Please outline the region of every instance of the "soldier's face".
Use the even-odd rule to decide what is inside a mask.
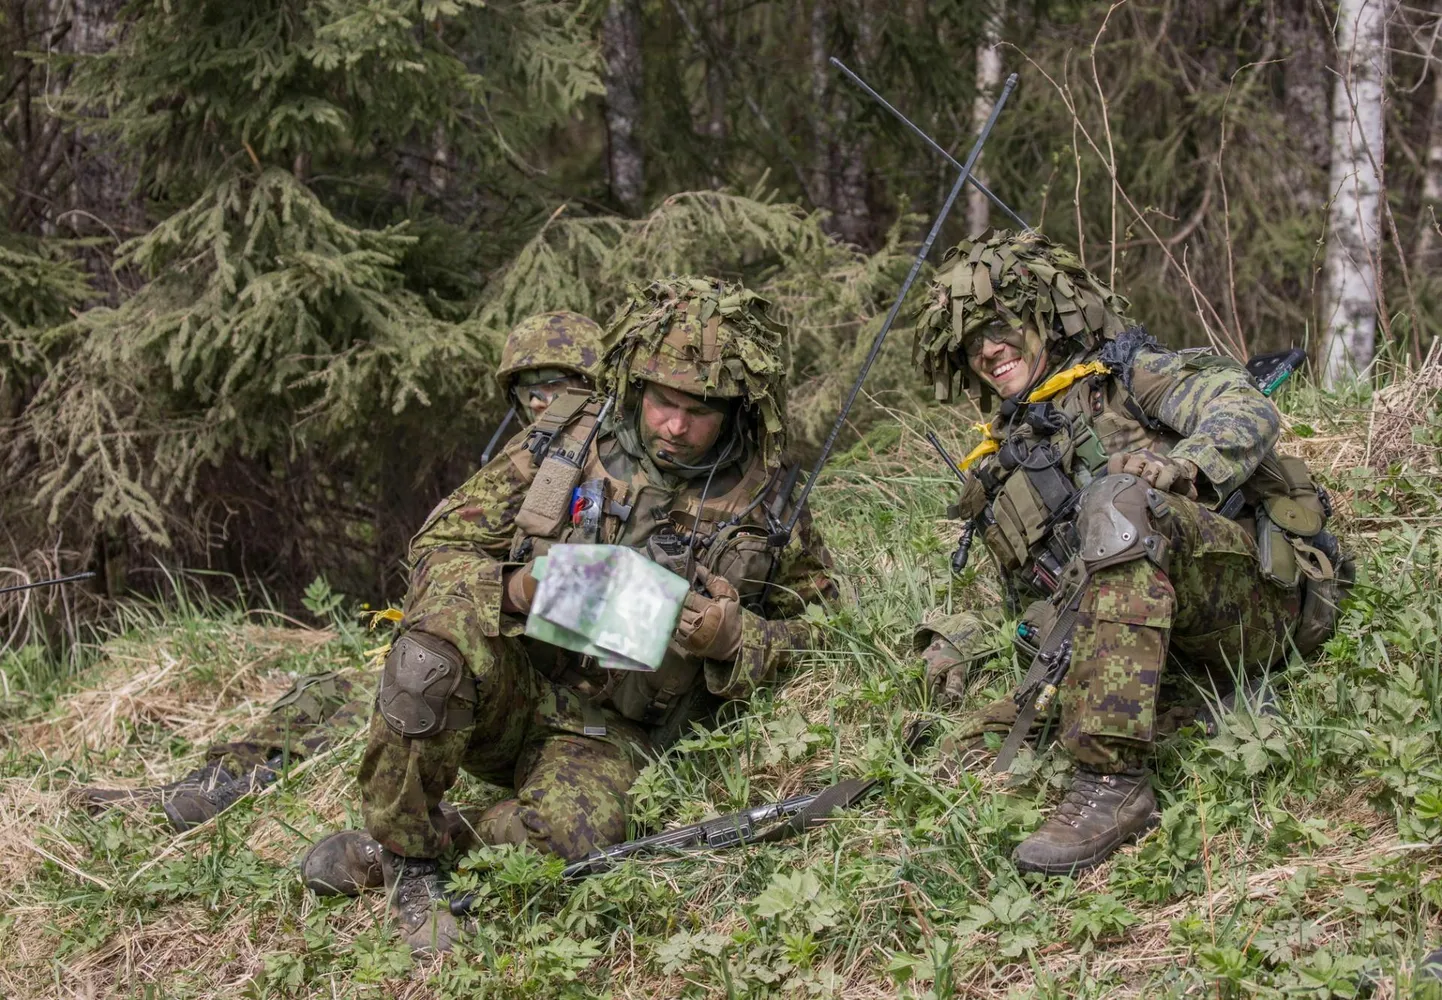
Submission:
[[[640,424],[644,446],[652,459],[663,465],[674,463],[697,464],[718,440],[726,418],[726,408],[681,391],[647,382],[641,401]]]
[[[514,390],[517,403],[522,407],[522,413],[531,423],[538,419],[561,392],[570,387],[584,388],[588,383],[578,375],[522,386],[518,385]]]
[[[1044,345],[1040,335],[1029,322],[1022,330],[1014,330],[1004,325],[996,326],[967,338],[964,345],[969,366],[995,393],[1004,398],[1013,397],[1026,390],[1040,373],[1044,360]]]

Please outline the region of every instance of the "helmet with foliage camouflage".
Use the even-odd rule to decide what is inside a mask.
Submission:
[[[785,382],[790,350],[788,329],[768,316],[768,301],[740,285],[710,278],[683,276],[654,281],[645,286],[633,286],[605,332],[605,379],[617,393],[619,408],[624,409],[631,394],[644,382],[658,383],[702,398],[736,399],[757,417],[757,430],[766,460],[778,459],[785,447]]]
[[[509,394],[521,372],[539,369],[553,369],[565,374],[595,379],[596,366],[601,354],[600,346],[603,333],[601,326],[593,320],[576,312],[558,311],[539,314],[524,319],[509,333],[503,346],[496,376],[503,394]]]
[[[1124,331],[1132,323],[1124,317],[1130,304],[1082,265],[1076,255],[1036,233],[1014,234],[1006,230],[995,230],[984,239],[964,241],[948,251],[933,283],[916,329],[913,358],[933,385],[938,401],[950,401],[958,373],[964,391],[980,393],[983,404],[990,404],[990,389],[969,370],[964,345],[968,338],[1001,325],[1020,332],[1029,322],[1044,335],[1049,351],[1089,350]]]

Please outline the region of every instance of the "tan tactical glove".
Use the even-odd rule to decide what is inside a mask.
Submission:
[[[1131,474],[1140,478],[1156,489],[1193,499],[1197,497],[1196,483],[1197,467],[1185,460],[1175,460],[1158,454],[1148,449],[1143,449],[1124,455],[1113,455],[1108,459],[1107,474]]]
[[[696,572],[697,580],[710,593],[710,597],[693,590],[687,594],[674,635],[675,640],[688,651],[703,658],[726,661],[733,660],[739,651],[741,642],[742,618],[738,592],[725,577],[697,566]]]
[[[531,563],[506,571],[503,581],[502,609],[504,613],[523,615],[529,614],[537,587],[537,582],[531,571]]]

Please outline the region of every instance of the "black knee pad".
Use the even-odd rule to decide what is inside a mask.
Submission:
[[[1153,511],[1162,500],[1161,495],[1136,476],[1125,474],[1102,476],[1083,489],[1078,508],[1077,530],[1080,541],[1080,555],[1089,572],[1143,558],[1149,559],[1165,572],[1167,568],[1168,538],[1154,526]]]
[[[474,721],[475,685],[460,653],[451,642],[414,630],[402,636],[394,642],[386,658],[377,700],[377,708],[389,727],[402,737],[419,738],[434,736],[445,730],[466,728]],[[462,708],[449,705],[452,697],[457,695],[467,704]]]

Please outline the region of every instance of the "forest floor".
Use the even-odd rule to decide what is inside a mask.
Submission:
[[[1430,387],[1414,379],[1369,399],[1324,397],[1302,386],[1284,393],[1285,450],[1307,456],[1334,493],[1338,528],[1358,556],[1360,581],[1336,637],[1311,661],[1278,668],[1279,714],[1232,713],[1213,738],[1192,726],[1162,743],[1157,761],[1161,825],[1140,843],[1076,880],[1019,876],[1009,853],[1058,800],[1067,772],[1053,753],[1023,757],[1009,779],[961,770],[933,747],[908,763],[899,742],[906,718],[935,713],[909,642],[912,625],[928,608],[983,606],[999,597],[987,572],[952,580],[946,564],[957,526],[940,519],[951,485],[913,423],[887,426],[840,459],[816,493],[817,519],[830,539],[851,601],[827,613],[828,651],[811,654],[773,690],[674,748],[645,772],[632,793],[641,833],[814,788],[846,775],[883,775],[878,793],[801,841],[638,862],[574,883],[559,881],[558,864],[519,850],[486,850],[461,861],[458,885],[483,892],[482,922],[454,956],[415,964],[385,929],[383,896],[320,901],[303,890],[295,865],[309,843],[334,827],[358,825],[359,734],[200,828],[178,837],[155,815],[114,813],[94,820],[72,806],[73,789],[89,783],[151,784],[195,767],[209,741],[240,735],[298,675],[342,667],[365,671],[386,639],[339,615],[311,629],[264,609],[234,610],[185,601],[128,608],[80,671],[59,671],[34,649],[5,657],[0,723],[0,997],[134,996],[857,997],[1412,996],[1416,960],[1442,941],[1442,637],[1442,478],[1437,467],[1442,417]],[[1005,693],[1021,667],[998,660],[971,686],[974,704]],[[466,781],[457,800],[497,797],[498,791]]]

